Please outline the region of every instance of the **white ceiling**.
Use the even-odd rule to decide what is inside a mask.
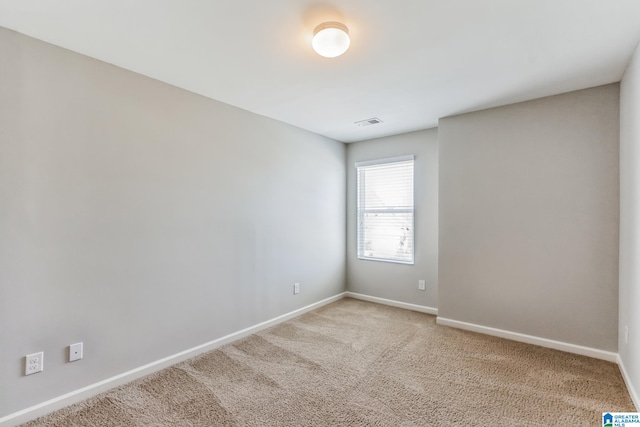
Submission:
[[[0,0],[0,25],[217,100],[342,141],[350,142],[437,126],[440,117],[618,81],[640,37],[640,0],[328,0],[324,2],[305,0]],[[343,57],[328,59],[316,55],[309,46],[314,26],[328,20],[340,20],[350,28],[352,46]],[[356,126],[354,122],[373,117],[379,117],[384,123],[367,127]]]

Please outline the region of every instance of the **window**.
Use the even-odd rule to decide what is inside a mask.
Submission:
[[[401,157],[356,163],[357,173],[357,206],[358,226],[357,247],[359,259],[373,260],[414,264],[414,155]]]

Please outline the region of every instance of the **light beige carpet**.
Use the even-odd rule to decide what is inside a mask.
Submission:
[[[344,299],[208,353],[31,422],[27,426],[322,426],[345,425],[381,426],[429,426],[436,425],[499,426],[600,425],[602,411],[635,411],[617,366],[612,363],[436,325],[433,316],[351,299]]]

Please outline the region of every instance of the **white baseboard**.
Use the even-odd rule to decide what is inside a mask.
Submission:
[[[438,309],[436,308],[408,303],[392,300],[377,297],[351,292],[346,292],[344,296],[365,301],[377,303],[381,304],[405,309],[434,315],[438,315]]]
[[[464,322],[440,317],[437,317],[436,324],[480,333],[521,342],[558,350],[580,355],[582,355],[616,363],[618,355],[615,353],[577,345],[509,331]]]
[[[217,339],[156,361],[90,385],[0,418],[0,427],[16,426],[61,408],[81,401],[124,384],[140,378],[190,358],[215,349],[229,343],[258,332],[345,297],[345,292],[255,325]]]
[[[640,396],[635,388],[621,359],[618,354],[617,362],[631,398],[636,408],[636,411],[640,411]]]

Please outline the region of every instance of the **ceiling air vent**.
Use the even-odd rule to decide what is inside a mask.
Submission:
[[[379,119],[374,117],[375,118],[372,118],[355,122],[356,125],[361,127],[373,125],[377,124],[382,123],[382,120]]]

